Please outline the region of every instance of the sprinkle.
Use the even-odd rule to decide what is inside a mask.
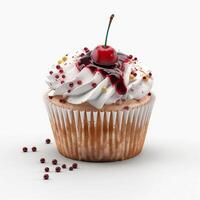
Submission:
[[[66,169],[66,164],[63,164],[62,167],[64,169]]]
[[[129,110],[129,106],[125,106],[124,108],[125,110]]]
[[[49,167],[45,167],[44,171],[47,172],[49,172]]]
[[[62,85],[64,82],[64,80],[62,80],[61,83]]]
[[[69,87],[73,87],[74,84],[71,82],[70,84],[69,82]]]
[[[55,168],[55,171],[59,173],[61,170],[61,166],[60,168],[59,166]]]
[[[133,73],[133,74],[136,78],[137,74],[137,73]]]
[[[102,87],[101,91],[102,93],[106,93],[107,92],[107,88],[106,87]]]
[[[52,75],[53,73],[53,71],[50,71],[49,74]]]
[[[53,165],[57,165],[57,160],[55,159],[53,159],[52,162]]]
[[[63,80],[66,76],[64,75],[62,75]]]
[[[130,74],[129,78],[130,80],[134,80],[135,78],[136,77],[132,74]]]
[[[22,150],[23,152],[27,152],[28,150],[28,148],[27,147],[23,147]]]
[[[73,171],[73,167],[72,166],[68,168],[70,169],[68,170]]]
[[[45,158],[41,158],[40,161],[40,163],[45,163]]]
[[[152,75],[152,73],[150,71],[148,75],[149,75],[150,78]]]
[[[53,96],[49,96],[49,99],[53,99]]]
[[[147,80],[147,77],[145,76],[143,76],[143,80]]]
[[[72,92],[70,91],[72,90],[68,90],[68,93]]]
[[[61,64],[62,62],[62,60],[60,60],[59,59],[58,64]]]
[[[133,57],[134,56],[130,55],[129,54],[128,59],[132,59]]]
[[[96,83],[92,83],[92,87],[94,88],[98,85]]]
[[[56,68],[57,69],[59,70],[61,68],[60,65],[57,65]]]
[[[43,178],[44,180],[48,180],[49,179],[49,175],[48,174],[44,174]]]
[[[151,96],[151,92],[150,93],[149,91],[148,96]]]
[[[55,78],[58,79],[59,77],[59,75],[55,75]]]
[[[78,85],[81,85],[82,83],[81,79],[80,81],[79,79],[77,82]]]
[[[59,99],[60,103],[65,103],[65,99],[60,99],[60,101]]]
[[[72,166],[74,169],[77,169],[78,165],[77,163],[73,163]]]
[[[138,60],[136,56],[133,60],[136,61]]]
[[[60,69],[59,72],[60,74],[64,73],[63,69]]]
[[[37,150],[37,148],[36,147],[32,147],[32,152],[36,152]]]
[[[86,53],[90,51],[89,50],[87,47],[84,47],[84,50]]]
[[[46,144],[50,144],[51,142],[52,141],[48,138],[45,140]]]
[[[67,56],[64,56],[62,59],[64,62],[67,61]]]

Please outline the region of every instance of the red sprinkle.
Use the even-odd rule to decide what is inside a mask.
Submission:
[[[62,167],[64,169],[66,169],[66,164],[63,164]]]
[[[80,81],[79,79],[77,82],[78,85],[81,85],[82,83],[81,79]]]
[[[147,79],[146,76],[143,76],[143,80],[146,80]]]
[[[23,147],[22,150],[23,152],[27,152],[28,150],[28,148],[27,147]]]
[[[56,68],[57,69],[59,70],[61,68],[60,65],[57,65]]]
[[[63,80],[65,77],[65,75],[62,75]]]
[[[72,90],[68,90],[68,93],[72,92],[70,91]]]
[[[37,148],[36,147],[32,147],[32,151],[35,152],[37,151]]]
[[[84,47],[84,50],[86,53],[90,51],[89,50],[87,47]]]
[[[57,165],[57,160],[55,159],[53,159],[52,162],[53,165]]]
[[[70,169],[68,170],[73,171],[73,167],[72,166],[68,168]]]
[[[59,77],[59,75],[55,75],[55,78],[58,79]]]
[[[59,173],[61,170],[61,168],[59,166],[55,168],[55,171]]]
[[[150,71],[148,75],[149,75],[150,78],[152,75],[152,73]]]
[[[132,59],[133,57],[134,56],[130,55],[129,54],[128,59]]]
[[[53,73],[53,71],[50,71],[49,74],[52,75]]]
[[[40,163],[45,163],[45,158],[41,158],[40,161]]]
[[[53,96],[49,96],[49,99],[53,99]]]
[[[132,59],[136,61],[137,59],[137,57],[134,57],[136,58]]]
[[[45,167],[44,171],[47,172],[49,172],[49,167]]]
[[[77,169],[78,165],[77,163],[73,163],[72,166],[74,169]]]
[[[149,91],[148,96],[151,96],[151,92],[150,93]]]
[[[69,82],[69,87],[73,87],[74,84],[71,82],[70,84]]]
[[[92,87],[94,88],[98,85],[96,83],[92,83]]]
[[[45,144],[50,144],[51,142],[51,140],[47,138],[45,142],[47,143]]]
[[[133,74],[136,78],[137,74],[137,73],[133,73]]]
[[[64,73],[63,69],[60,69],[59,72],[60,74]]]
[[[49,179],[49,175],[48,174],[44,174],[43,178],[44,180],[48,180]]]
[[[61,83],[62,84],[65,82],[62,80]]]

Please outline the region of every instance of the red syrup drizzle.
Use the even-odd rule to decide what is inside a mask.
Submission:
[[[127,90],[127,88],[124,83],[123,75],[124,71],[124,62],[126,62],[128,56],[122,53],[117,53],[118,59],[118,60],[114,65],[108,66],[101,66],[94,63],[91,57],[91,51],[84,56],[80,58],[76,65],[79,71],[86,67],[91,70],[91,72],[95,74],[97,71],[101,73],[101,74],[104,78],[109,77],[110,80],[112,85],[114,86],[118,94],[122,95],[126,94]]]

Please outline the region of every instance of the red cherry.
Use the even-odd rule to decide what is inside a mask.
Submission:
[[[114,48],[113,48],[109,46],[100,45],[98,46],[92,51],[91,56],[93,60],[96,64],[103,65],[107,66],[114,65],[117,61],[118,60],[117,53]]]

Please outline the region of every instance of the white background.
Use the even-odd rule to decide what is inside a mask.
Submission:
[[[21,1],[0,0],[0,7],[0,112],[0,199],[88,199],[118,199],[187,200],[200,200],[200,150],[199,111],[200,43],[200,31],[199,24],[200,14],[198,1],[189,0],[185,1],[166,1],[156,0],[148,1],[120,0],[79,1],[73,0],[57,1]],[[54,144],[45,145],[44,140],[48,137],[53,139],[42,96],[47,87],[44,80],[50,66],[62,56],[67,53],[86,47],[93,48],[97,45],[103,43],[109,16],[112,12],[116,15],[111,28],[108,43],[117,49],[137,56],[153,73],[155,79],[154,86],[154,91],[157,97],[150,124],[144,149],[140,156],[126,161],[110,163],[93,163],[79,162],[79,169],[73,172],[66,171],[59,174],[51,172],[49,181],[42,181],[43,167],[38,161],[43,156],[49,160],[56,158],[62,163],[71,164],[73,161],[67,159],[58,154]],[[38,146],[39,152],[25,154],[20,151],[22,146]]]

